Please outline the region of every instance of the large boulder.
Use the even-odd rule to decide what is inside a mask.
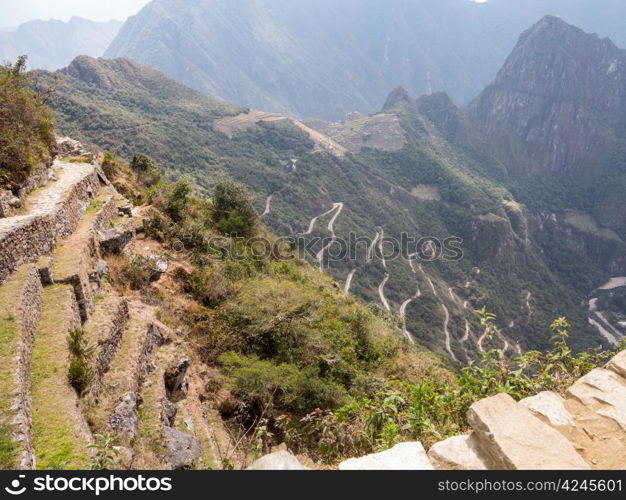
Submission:
[[[422,444],[418,442],[406,442],[399,444],[388,450],[378,453],[368,455],[358,458],[349,459],[339,464],[339,470],[433,470],[433,466],[427,456]]]
[[[136,413],[137,399],[135,393],[129,392],[120,398],[110,415],[107,424],[108,428],[116,434],[128,441],[132,440],[136,437],[138,429],[138,419]]]
[[[479,452],[483,456],[489,469],[506,470],[586,470],[590,467],[576,451],[571,443],[563,435],[540,420],[505,393],[478,401],[468,411],[468,420],[476,435]]]
[[[100,248],[103,254],[119,254],[133,239],[135,235],[134,227],[129,226],[127,227],[118,227],[101,232],[99,236]]]
[[[486,465],[477,450],[476,437],[472,434],[451,437],[432,446],[427,455],[435,468],[439,470],[483,470],[487,469]]]
[[[173,365],[166,369],[164,375],[164,382],[168,397],[171,401],[177,401],[185,397],[187,391],[185,377],[191,362],[190,358],[186,357],[179,360]]]
[[[289,452],[284,450],[282,450],[264,456],[253,463],[246,470],[309,470],[308,468],[301,464],[295,456]]]
[[[83,146],[80,142],[69,137],[56,137],[57,146],[57,150],[60,155],[65,156],[84,156],[87,152]]]
[[[171,427],[165,426],[163,430],[165,438],[165,443],[167,451],[167,459],[170,466],[173,470],[192,469],[200,459],[201,453],[201,446],[199,440],[193,436],[181,432]]]

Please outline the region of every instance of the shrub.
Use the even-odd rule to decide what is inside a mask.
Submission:
[[[45,94],[32,90],[33,82],[31,75],[25,72],[26,64],[26,56],[21,56],[14,65],[0,66],[0,182],[8,184],[10,188],[14,188],[25,180],[32,168],[51,157],[55,144],[52,123],[52,115],[45,103]]]
[[[232,352],[223,354],[219,360],[226,374],[226,384],[233,394],[244,401],[248,414],[245,416],[253,420],[261,418],[274,418],[285,412],[303,416],[319,407],[324,408],[337,408],[347,401],[347,391],[337,384],[320,378],[311,366],[303,369],[291,364],[277,364],[254,357],[246,357]]]
[[[69,333],[68,342],[70,351],[73,357],[68,368],[68,379],[70,383],[79,394],[83,393],[91,383],[93,376],[93,372],[89,360],[94,349],[93,347],[88,345],[85,339],[83,330],[75,330]]]
[[[78,394],[82,394],[92,382],[93,378],[93,372],[86,359],[82,357],[77,357],[71,360],[68,370],[68,379],[73,388],[77,391]]]
[[[161,180],[161,176],[157,169],[156,163],[150,156],[140,153],[135,153],[132,158],[130,166],[132,170],[136,173],[138,182],[148,187],[156,185]]]
[[[175,221],[179,221],[182,219],[183,213],[187,205],[189,196],[191,189],[189,182],[182,180],[176,183],[172,186],[168,197],[166,211],[169,216]]]
[[[182,283],[183,291],[190,294],[197,300],[207,307],[215,307],[232,295],[233,291],[232,286],[222,273],[217,272],[213,269],[209,268],[196,269],[189,274],[183,268],[178,268],[176,272],[176,276]]]
[[[243,186],[230,182],[220,182],[215,189],[213,199],[213,219],[217,229],[224,234],[241,237],[247,237],[253,235],[258,220],[258,216],[252,205],[250,197]]]
[[[145,288],[150,284],[155,271],[149,260],[142,256],[138,255],[134,255],[126,261],[122,269],[121,278],[133,290],[141,290]]]

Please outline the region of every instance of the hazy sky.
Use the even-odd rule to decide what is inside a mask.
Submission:
[[[103,21],[114,19],[123,20],[139,11],[149,0],[0,0],[0,27],[15,26],[32,19],[47,19],[52,18],[66,21],[73,16],[78,16],[94,20]]]

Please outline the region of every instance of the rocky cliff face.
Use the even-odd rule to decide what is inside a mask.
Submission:
[[[612,143],[617,128],[624,116],[626,89],[626,51],[620,50],[608,39],[601,39],[568,24],[556,17],[548,16],[522,34],[517,45],[494,81],[470,107],[470,113],[498,148],[500,157],[512,172],[523,171],[538,172],[547,170],[559,172],[571,171],[584,166],[590,159],[605,156]]]

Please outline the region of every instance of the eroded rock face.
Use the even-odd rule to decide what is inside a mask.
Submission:
[[[407,442],[398,444],[389,450],[374,454],[372,454],[362,457],[349,459],[339,464],[339,470],[432,470],[433,466],[427,456],[422,444],[418,442]]]
[[[282,450],[264,456],[249,466],[246,470],[310,470],[302,464],[294,455],[287,451]]]
[[[484,399],[472,405],[468,413],[468,420],[475,432],[480,452],[485,458],[488,468],[500,470],[586,470],[590,467],[576,451],[573,446],[563,435],[540,420],[506,394],[499,395]]]
[[[165,444],[167,449],[167,459],[170,466],[173,470],[189,469],[193,468],[200,458],[201,454],[201,446],[199,440],[192,436],[181,432],[170,427],[164,427]]]

